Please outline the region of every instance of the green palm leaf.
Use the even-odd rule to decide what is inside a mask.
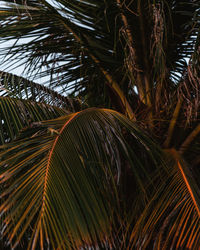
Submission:
[[[151,1],[141,0],[128,3],[120,0],[104,1],[96,1],[92,3],[88,0],[83,2],[78,0],[68,1],[59,0],[51,2],[45,1],[18,1],[6,0],[8,5],[0,8],[1,36],[2,41],[7,41],[11,39],[30,38],[30,42],[22,43],[18,42],[12,47],[2,50],[1,55],[7,55],[4,61],[14,63],[10,59],[16,59],[18,64],[27,62],[27,69],[30,73],[42,71],[38,76],[52,75],[51,83],[53,87],[62,85],[62,91],[71,91],[86,97],[96,105],[96,97],[97,92],[99,97],[98,103],[105,104],[105,97],[110,98],[104,90],[106,85],[117,97],[117,103],[122,102],[125,107],[130,103],[135,92],[126,86],[137,87],[141,100],[149,106],[154,105],[155,101],[160,103],[163,96],[171,95],[177,83],[181,80],[181,76],[187,69],[187,64],[185,58],[190,58],[194,51],[198,51],[195,46],[199,29],[199,12],[200,6],[198,1],[183,0],[179,1]],[[123,94],[117,90],[122,90]],[[167,100],[163,100],[163,105]],[[128,102],[124,102],[126,98]]]
[[[37,122],[43,120],[47,120],[55,118],[65,114],[70,113],[64,109],[59,108],[54,106],[51,106],[46,104],[33,102],[34,101],[21,100],[8,97],[0,97],[0,144],[3,144],[9,142],[15,138],[21,129],[28,126],[33,122]]]
[[[133,245],[142,247],[144,249],[148,249],[149,246],[153,246],[157,249],[198,249],[200,242],[200,193],[194,177],[193,177],[188,165],[174,148],[168,151],[167,157],[172,160],[168,163],[170,174],[166,182],[162,183],[158,189],[157,193],[144,211],[133,230],[132,235]]]
[[[57,92],[40,84],[34,82],[22,77],[6,72],[0,71],[0,95],[3,96],[8,96],[18,98],[18,99],[29,100],[36,102],[42,102],[52,106],[61,107],[73,112],[78,111],[81,109],[81,102],[79,99],[71,98],[61,95]]]
[[[29,247],[34,249],[38,247],[45,248],[50,244],[53,248],[72,249],[94,245],[105,246],[116,241],[121,244],[116,233],[124,223],[123,216],[126,201],[121,200],[131,188],[132,192],[129,201],[138,193],[142,191],[144,197],[149,195],[144,191],[145,180],[149,180],[149,171],[155,170],[160,154],[158,149],[152,142],[136,125],[117,112],[109,110],[91,109],[72,114],[44,122],[34,130],[30,129],[23,132],[16,142],[12,142],[1,147],[2,151],[0,155],[1,163],[1,184],[3,188],[1,193],[2,203],[0,209],[3,219],[4,234],[15,247],[26,232],[30,239]],[[126,172],[129,168],[132,174],[131,186],[125,191],[126,183]],[[131,146],[125,139],[126,135],[131,138]]]
[[[96,3],[91,5],[90,3],[77,1],[70,2],[66,1],[55,1],[53,6],[46,1],[34,2],[36,1],[26,1],[25,5],[19,4],[14,6],[12,1],[6,1],[12,4],[2,8],[2,14],[0,17],[1,21],[7,20],[7,29],[1,28],[2,39],[34,38],[26,44],[16,44],[9,52],[8,58],[12,59],[16,58],[16,62],[27,61],[26,69],[30,72],[41,70],[43,65],[48,69],[38,76],[40,77],[44,75],[55,74],[51,80],[51,87],[62,86],[60,91],[73,90],[73,92],[85,92],[86,89],[92,89],[99,94],[99,98],[103,99],[103,90],[106,84],[118,94],[119,83],[116,83],[115,78],[110,73],[110,71],[116,72],[121,58],[116,62],[113,56],[113,50],[115,35],[110,39],[108,32],[108,27],[103,24],[101,32],[101,13],[105,8],[104,3]],[[79,6],[79,10],[84,12],[87,11],[92,15],[92,17],[83,14],[72,16],[77,7],[74,6]],[[19,31],[15,30],[13,25],[16,21],[19,25]],[[93,31],[91,19],[92,18],[97,29]],[[85,25],[84,20],[89,20],[90,27]],[[8,20],[10,15],[14,18],[13,23]],[[96,86],[91,86],[90,82],[97,82]],[[111,24],[115,25],[115,19],[112,13],[113,19]],[[19,15],[24,17],[20,21],[20,25],[18,19]],[[126,98],[120,96],[122,104]],[[109,33],[114,33],[110,29]],[[4,47],[4,56],[6,51]],[[100,62],[100,56],[103,59]],[[112,7],[116,8],[112,3]]]
[[[200,244],[199,235],[199,155],[199,143],[200,69],[199,65],[200,17],[200,0],[137,0],[133,1],[111,0],[98,1],[86,0],[25,0],[21,1],[6,0],[0,7],[0,38],[2,43],[16,40],[14,44],[0,50],[3,66],[13,67],[24,64],[30,79],[50,76],[50,81],[43,86],[11,74],[0,72],[0,93],[7,97],[0,98],[0,141],[1,207],[3,240],[8,239],[9,246],[13,247],[22,242],[20,247],[26,249],[30,240],[29,248],[59,248],[63,249],[94,248],[104,249],[155,248],[161,249],[176,248],[198,248]],[[110,110],[93,109],[70,114],[66,110],[77,111],[76,103],[63,96],[75,97],[87,102],[89,106],[114,108],[131,118],[139,121],[133,123],[120,114]],[[157,141],[156,145],[138,126],[146,129]],[[157,144],[169,149],[162,154]],[[179,152],[169,148],[179,148]]]

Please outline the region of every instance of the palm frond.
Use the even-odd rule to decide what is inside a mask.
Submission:
[[[115,242],[121,243],[117,235],[124,222],[122,214],[127,212],[123,208],[129,209],[122,198],[128,194],[129,203],[139,191],[144,193],[142,197],[148,196],[144,188],[146,179],[150,181],[148,172],[157,169],[160,153],[157,147],[137,126],[122,115],[114,111],[97,109],[90,109],[51,120],[41,122],[41,126],[37,126],[34,131],[30,129],[24,131],[16,141],[1,147],[2,151],[0,155],[1,163],[1,182],[2,190],[1,195],[2,203],[0,209],[3,220],[3,233],[9,240],[14,248],[26,232],[29,237],[29,247],[33,249],[50,247],[64,249],[74,249],[98,245],[105,246],[110,244],[116,247]],[[131,181],[128,186],[126,178],[127,172],[132,173]],[[131,140],[131,144],[126,140],[126,136]],[[141,204],[146,202],[141,198]]]
[[[200,241],[200,202],[199,189],[191,172],[188,165],[175,149],[170,149],[167,156],[169,160],[171,158],[169,165],[169,177],[165,182],[161,183],[157,193],[153,198],[148,207],[147,207],[134,228],[132,234],[133,245],[146,249],[150,246],[154,247],[157,249],[193,249],[198,248]]]
[[[25,100],[21,100],[8,97],[0,97],[0,144],[8,143],[16,137],[21,129],[26,127],[30,125],[31,123],[36,122],[43,120],[47,120],[59,117],[60,116],[69,113],[67,110],[59,108],[55,106],[51,106],[43,103],[38,103],[31,101]]]
[[[77,0],[69,1],[58,0],[51,3],[47,1],[18,1],[6,0],[8,5],[0,8],[1,36],[2,42],[14,39],[30,38],[29,42],[24,43],[19,41],[12,47],[2,49],[1,55],[7,55],[5,62],[15,58],[17,64],[27,62],[26,69],[31,72],[47,68],[37,76],[52,75],[51,82],[52,87],[62,86],[61,92],[71,91],[87,98],[90,104],[97,105],[96,94],[99,96],[98,105],[108,106],[111,98],[113,107],[117,102],[118,110],[124,111],[131,103],[135,93],[133,87],[136,86],[141,100],[150,107],[163,105],[170,99],[181,77],[187,69],[186,57],[190,59],[194,51],[199,28],[199,2],[190,0],[172,1],[147,1],[143,0],[137,1],[106,1],[100,2],[96,1],[92,3],[88,0],[83,2]],[[108,92],[107,88],[114,92],[114,97]]]
[[[120,87],[120,81],[116,81],[116,78],[112,72],[117,73],[117,69],[120,63],[120,59],[116,60],[113,51],[115,35],[110,39],[109,34],[115,32],[110,29],[108,33],[108,28],[101,19],[105,19],[104,14],[100,17],[107,7],[102,3],[88,4],[87,2],[73,1],[73,4],[66,1],[56,1],[54,6],[50,5],[47,1],[26,1],[26,5],[19,5],[2,8],[3,13],[1,17],[2,23],[1,35],[2,40],[24,38],[32,38],[31,41],[25,44],[16,44],[12,49],[8,49],[9,55],[7,59],[13,59],[17,57],[17,62],[27,61],[27,69],[32,72],[45,66],[48,70],[44,74],[56,74],[56,78],[51,80],[51,86],[62,86],[61,92],[72,89],[74,93],[90,89],[99,94],[99,98],[104,99],[104,90],[106,83],[109,87],[117,96],[126,110],[129,104],[126,100],[125,104],[126,97],[121,90],[118,94]],[[75,13],[76,5],[79,6],[80,11],[88,11],[90,15],[79,14]],[[87,26],[83,20],[89,19],[90,26]],[[115,19],[111,11],[113,18],[111,22],[115,27]],[[13,27],[19,23],[18,31]],[[94,82],[97,84],[92,86],[90,82]],[[12,21],[9,19],[12,11]],[[43,74],[37,74],[40,78]],[[117,8],[112,3],[111,6]],[[6,50],[4,47],[3,55]]]
[[[194,46],[194,50],[189,61],[187,69],[183,76],[183,78],[181,82],[180,83],[179,90],[179,94],[184,98],[185,102],[185,111],[187,118],[187,123],[190,123],[194,121],[199,117],[200,98],[199,96],[200,90],[199,86],[200,76],[200,69],[199,65],[200,57],[200,52],[199,48],[200,44],[200,29],[199,29],[196,35],[196,40]]]
[[[72,98],[61,95],[57,92],[51,89],[46,87],[42,84],[42,85],[34,82],[22,77],[6,72],[0,71],[0,95],[2,96],[6,96],[13,97],[19,99],[28,100],[36,102],[44,103],[48,105],[59,107],[66,109],[73,112],[78,111],[82,109],[82,107],[86,107],[86,104],[82,104],[81,102],[82,101],[77,98]]]

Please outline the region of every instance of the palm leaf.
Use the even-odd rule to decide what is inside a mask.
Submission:
[[[48,104],[38,103],[34,102],[25,100],[21,100],[8,97],[0,97],[0,144],[6,143],[15,138],[21,129],[28,126],[33,122],[39,122],[37,121],[52,119],[68,113],[70,113],[64,109],[59,108],[54,106],[46,105]]]
[[[18,98],[18,99],[29,100],[36,102],[42,102],[47,104],[53,106],[64,108],[70,111],[77,111],[81,110],[81,106],[84,106],[78,98],[71,98],[61,95],[57,92],[40,84],[34,82],[22,77],[6,72],[0,71],[0,95],[3,96],[8,96]]]
[[[171,166],[169,170],[169,178],[165,182],[161,184],[156,195],[153,198],[149,205],[141,216],[132,232],[132,244],[135,246],[139,246],[145,249],[152,245],[157,249],[197,249],[200,243],[200,202],[199,189],[191,172],[187,164],[175,149],[173,149],[168,151],[167,157],[171,159],[171,162],[167,166]]]
[[[1,163],[1,183],[3,188],[1,195],[3,201],[0,208],[3,218],[4,237],[6,235],[14,248],[26,232],[30,237],[29,247],[34,249],[40,246],[41,250],[49,245],[54,248],[69,249],[76,249],[81,246],[86,247],[98,245],[102,247],[110,244],[116,246],[114,242],[121,244],[118,238],[119,230],[124,223],[122,214],[127,212],[121,209],[126,207],[126,203],[119,197],[125,197],[129,191],[129,201],[133,199],[138,192],[143,192],[143,197],[148,196],[144,190],[144,181],[149,180],[148,173],[154,169],[160,156],[159,150],[145,134],[133,123],[119,113],[109,110],[90,109],[44,122],[34,130],[30,129],[23,132],[16,142],[12,142],[1,147],[2,151],[0,155]],[[126,171],[132,171],[131,186],[126,186]],[[126,135],[132,141],[131,146],[125,139]],[[140,203],[144,203],[142,197]]]
[[[19,41],[15,45],[2,50],[1,55],[7,55],[4,61],[13,64],[13,58],[17,60],[15,65],[24,64],[24,59],[27,63],[26,68],[31,74],[35,73],[38,77],[51,75],[51,87],[62,86],[60,92],[72,91],[73,94],[78,94],[88,99],[89,104],[109,107],[111,98],[112,105],[123,112],[131,113],[132,103],[136,103],[134,87],[135,85],[141,101],[150,107],[155,105],[157,109],[161,103],[163,107],[174,93],[178,83],[187,70],[187,64],[185,58],[190,58],[195,50],[195,45],[199,28],[199,12],[200,6],[198,1],[187,0],[175,1],[149,1],[143,0],[130,2],[117,0],[109,1],[81,1],[77,0],[69,1],[57,0],[50,4],[48,1],[18,1],[6,0],[7,6],[0,7],[1,41],[24,38],[29,38],[29,42],[24,43]],[[95,99],[98,94],[98,101]],[[37,74],[39,70],[42,74]]]
[[[12,39],[25,38],[35,38],[26,44],[16,44],[9,52],[7,60],[17,58],[16,62],[27,61],[26,69],[30,72],[40,70],[43,66],[47,67],[47,71],[37,75],[40,77],[46,74],[55,74],[51,82],[51,86],[63,86],[59,91],[73,90],[74,93],[91,89],[98,93],[100,98],[104,100],[104,92],[105,84],[108,84],[109,88],[116,93],[126,110],[129,104],[125,102],[126,98],[121,90],[119,95],[120,85],[109,72],[116,72],[121,58],[116,61],[113,56],[113,49],[115,36],[112,36],[112,40],[108,35],[108,27],[100,21],[103,17],[99,16],[105,8],[104,3],[98,3],[92,4],[85,2],[75,1],[71,4],[67,1],[56,1],[53,6],[46,1],[34,2],[36,1],[26,1],[25,5],[12,5],[9,7],[2,7],[2,15],[0,16],[3,23],[6,19],[6,25],[2,28],[1,37],[6,40],[10,38]],[[91,17],[81,13],[79,14],[73,12],[76,11],[76,5],[79,6],[79,10],[87,11],[93,16]],[[15,22],[19,24],[18,31],[13,29]],[[12,12],[13,19],[13,23],[8,20]],[[85,20],[89,19],[90,26],[86,26]],[[97,29],[93,31],[92,22]],[[95,86],[91,86],[91,82],[96,82]],[[112,22],[115,26],[115,17]],[[4,47],[4,56],[6,51]],[[102,32],[99,27],[103,28]],[[114,6],[112,3],[112,11]],[[32,20],[30,25],[30,17]],[[19,29],[21,35],[19,37]],[[109,32],[114,33],[110,29]]]

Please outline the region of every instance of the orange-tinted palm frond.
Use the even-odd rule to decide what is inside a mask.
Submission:
[[[125,195],[122,187],[126,185],[124,178],[127,170],[132,173],[133,193],[145,192],[144,180],[148,180],[150,168],[155,168],[157,159],[160,153],[156,146],[136,125],[122,115],[112,110],[96,109],[90,109],[60,117],[54,120],[45,121],[36,127],[23,131],[17,141],[2,146],[0,169],[2,189],[1,193],[2,203],[0,209],[3,220],[3,235],[8,238],[14,248],[23,239],[25,233],[30,240],[29,247],[34,249],[38,247],[42,249],[48,246],[71,249],[98,244],[102,247],[112,243],[118,239],[117,233],[124,222],[122,218],[121,206],[126,207],[126,202],[119,198]],[[132,138],[130,143],[125,137]]]
[[[160,185],[157,192],[147,207],[138,221],[132,232],[131,239],[131,246],[141,247],[144,249],[148,249],[148,247],[153,245],[157,249],[196,249],[200,243],[200,204],[199,189],[189,169],[189,167],[183,159],[175,149],[173,149],[168,151],[169,167],[170,165],[168,176]]]

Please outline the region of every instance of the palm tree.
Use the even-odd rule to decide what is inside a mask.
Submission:
[[[11,47],[1,49],[2,63],[8,67],[25,65],[25,71],[30,80],[2,71],[0,75],[0,132],[1,228],[2,248],[65,249],[196,249],[200,246],[200,173],[198,168],[200,161],[200,126],[199,122],[200,88],[199,48],[200,2],[193,0],[137,0],[133,1],[109,0],[100,1],[60,0],[51,1],[41,0],[12,1],[6,0],[0,9],[0,34],[1,42],[15,41]],[[37,84],[34,79],[50,75],[50,80],[43,85]]]

